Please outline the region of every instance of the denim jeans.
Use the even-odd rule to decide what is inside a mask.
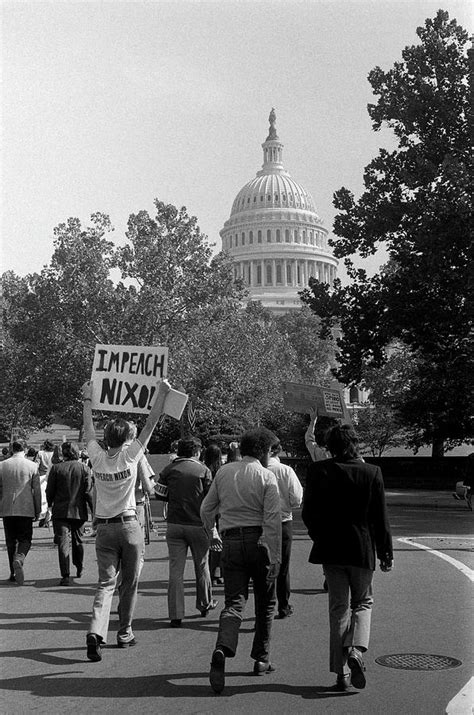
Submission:
[[[16,516],[5,516],[3,520],[5,535],[5,540],[7,549],[10,571],[10,575],[14,575],[13,566],[13,562],[15,558],[19,557],[22,563],[27,555],[31,547],[33,528],[33,519],[30,517]]]
[[[373,602],[372,587],[373,571],[365,568],[323,564],[324,573],[328,586],[330,633],[330,671],[339,674],[348,673],[347,658],[349,648],[354,646],[363,651],[367,650],[370,636],[371,615]]]
[[[119,571],[121,578],[119,589],[119,635],[132,634],[132,620],[137,597],[138,584],[144,547],[142,532],[139,521],[135,519],[131,521],[97,524],[96,551],[99,575],[99,580],[94,600],[92,616],[89,633],[94,633],[100,636],[106,642],[112,601]]]
[[[196,609],[201,610],[206,609],[212,600],[211,582],[208,562],[209,546],[209,539],[203,527],[168,523],[166,537],[169,553],[168,610],[170,620],[179,620],[184,618],[185,612],[184,585],[184,573],[188,547],[191,551],[194,564],[196,591]]]
[[[292,542],[292,530],[293,520],[282,521],[282,549],[281,562],[276,584],[276,590],[278,606],[278,611],[283,612],[288,608],[291,591],[290,584],[290,569],[289,571]]]
[[[274,609],[276,601],[275,592],[275,577],[269,578],[270,559],[268,549],[258,543],[261,533],[260,526],[251,529],[247,528],[237,535],[222,535],[223,545],[221,564],[224,580],[225,606],[220,615],[219,628],[216,644],[216,648],[222,649],[226,657],[234,657],[237,649],[239,631],[249,594],[249,584],[252,579],[255,602],[255,633],[251,653],[251,659],[268,662]]]
[[[76,569],[81,570],[83,566],[84,550],[82,543],[82,536],[81,531],[84,521],[77,519],[59,519],[53,518],[54,541],[58,547],[58,555],[61,577],[69,577],[70,573],[70,550],[72,553],[72,562]]]

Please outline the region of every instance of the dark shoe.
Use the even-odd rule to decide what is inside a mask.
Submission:
[[[182,620],[180,619],[171,619],[170,624],[171,627],[174,628],[180,628],[182,625]]]
[[[87,658],[93,662],[97,662],[102,660],[101,649],[101,644],[102,640],[101,637],[93,633],[89,633],[86,638],[87,652]]]
[[[201,610],[200,612],[202,617],[206,617],[208,615],[209,611],[214,610],[217,606],[219,602],[218,600],[212,599],[211,601],[206,608]]]
[[[8,579],[9,582],[16,582],[15,575],[13,574],[11,574]]]
[[[215,693],[219,694],[223,691],[225,684],[225,656],[222,650],[216,649],[213,653],[211,661],[211,666],[209,678],[212,689]]]
[[[24,583],[24,573],[23,564],[22,560],[17,558],[13,562],[14,577],[17,584],[21,587]]]
[[[136,646],[137,642],[133,634],[134,633],[127,633],[122,635],[120,634],[117,635],[117,646],[120,648],[124,648]]]
[[[354,687],[358,689],[364,689],[366,685],[366,679],[364,674],[365,668],[361,652],[356,648],[351,648],[348,658],[348,665],[351,671],[351,682]]]
[[[344,675],[340,674],[337,677],[336,683],[333,689],[337,692],[351,692],[351,675],[349,674]]]
[[[217,577],[212,580],[212,584],[213,586],[217,585],[221,585],[224,583],[224,579],[221,577]]]
[[[287,608],[278,611],[278,615],[275,617],[278,619],[282,619],[286,618],[290,616],[294,613],[294,609],[293,606],[289,605],[288,604]]]
[[[62,578],[61,579],[59,583],[60,586],[68,586],[72,585],[71,582],[70,578],[71,577],[67,576]]]
[[[76,571],[76,578],[81,578],[81,577],[83,573],[83,567],[78,567]]]
[[[262,676],[273,672],[277,669],[269,662],[255,661],[253,670],[253,674],[257,676]]]

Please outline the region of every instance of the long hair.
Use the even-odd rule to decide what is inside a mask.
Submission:
[[[359,442],[357,435],[351,425],[346,424],[334,426],[328,433],[326,442],[327,446],[333,457],[342,461],[353,459],[359,456],[358,446]]]
[[[209,469],[213,477],[214,477],[216,473],[222,464],[222,453],[220,449],[217,444],[211,444],[204,450],[203,461]]]

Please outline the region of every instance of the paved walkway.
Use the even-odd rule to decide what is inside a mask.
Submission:
[[[125,650],[114,648],[117,619],[112,614],[108,644],[101,663],[90,663],[85,657],[85,641],[97,575],[93,539],[86,540],[86,573],[69,588],[60,587],[56,552],[50,530],[34,528],[34,545],[26,562],[26,581],[23,588],[1,581],[1,688],[0,711],[6,715],[29,713],[77,713],[97,711],[115,713],[246,713],[296,714],[322,712],[350,715],[404,715],[414,712],[420,715],[443,715],[452,699],[460,696],[471,675],[472,633],[471,583],[462,571],[431,553],[395,539],[395,570],[390,574],[375,573],[375,605],[371,645],[367,658],[367,689],[345,695],[329,691],[335,677],[328,672],[328,640],[327,597],[322,588],[322,569],[307,563],[310,543],[298,519],[292,561],[294,616],[274,624],[272,651],[278,669],[274,674],[258,678],[251,675],[252,597],[245,614],[237,657],[229,661],[226,689],[220,697],[213,694],[208,683],[209,662],[216,636],[219,611],[223,603],[222,587],[215,589],[220,606],[205,619],[194,610],[194,586],[191,560],[186,563],[186,618],[181,629],[169,629],[166,599],[168,563],[163,521],[148,548],[134,624],[138,646]],[[435,672],[398,670],[381,666],[374,659],[393,653],[437,654],[458,659],[460,667]],[[465,524],[462,533],[467,534],[474,523],[471,513],[455,503],[449,493],[430,494],[439,504],[426,510],[439,520],[437,509],[448,503],[452,510],[443,512],[443,521],[454,516]],[[396,517],[406,509],[394,506],[395,499],[416,517],[427,498],[425,492],[407,493],[388,493],[388,502]],[[7,577],[7,556],[3,549],[1,569]],[[466,564],[472,569],[472,553],[462,552]],[[458,558],[450,542],[450,557]]]

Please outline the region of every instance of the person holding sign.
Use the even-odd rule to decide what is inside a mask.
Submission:
[[[138,582],[144,548],[143,534],[136,514],[135,489],[137,474],[137,465],[163,411],[167,395],[172,388],[164,379],[158,385],[154,402],[145,424],[138,437],[134,439],[134,425],[121,418],[109,421],[104,430],[104,437],[108,450],[102,449],[96,439],[92,416],[92,382],[88,381],[83,386],[83,417],[85,438],[95,480],[95,499],[94,520],[97,526],[96,549],[99,579],[93,605],[92,618],[86,640],[88,659],[94,662],[102,660],[101,647],[106,643],[112,600],[119,572],[121,576],[119,591],[119,630],[117,634],[117,645],[121,648],[136,645],[132,629],[132,621],[137,595]],[[147,490],[153,489],[151,483],[145,485]]]

